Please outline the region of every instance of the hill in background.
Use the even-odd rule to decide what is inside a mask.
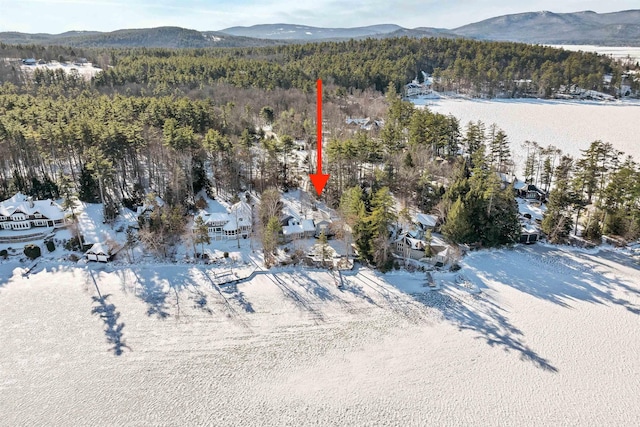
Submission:
[[[417,38],[428,37],[467,38],[487,40],[523,42],[527,43],[626,46],[640,46],[640,9],[600,14],[590,11],[570,13],[532,12],[499,16],[453,29],[422,27],[409,29],[393,24],[386,24],[348,28],[327,28],[290,24],[267,24],[244,27],[240,26],[227,28],[220,31],[200,31],[175,27],[164,27],[145,29],[127,29],[104,33],[89,31],[73,31],[55,35],[49,34],[30,34],[14,32],[0,33],[0,42],[12,44],[59,45],[88,48],[95,47],[107,48],[130,47],[198,48],[215,47],[242,47],[265,46],[292,43],[371,38],[383,38],[404,36]]]

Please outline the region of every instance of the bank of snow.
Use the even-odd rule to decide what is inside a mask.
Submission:
[[[618,251],[575,251],[540,244],[508,250],[474,252],[463,260],[460,272],[433,274],[442,291],[424,291],[425,274],[398,272],[384,276],[363,267],[347,273],[292,269],[255,274],[250,281],[224,284],[230,276],[244,275],[243,267],[166,264],[62,266],[41,262],[30,275],[22,276],[24,266],[15,261],[0,262],[0,397],[3,423],[10,425],[367,425],[632,425],[640,416],[637,395],[640,385],[637,357],[640,352],[640,273],[632,258]]]

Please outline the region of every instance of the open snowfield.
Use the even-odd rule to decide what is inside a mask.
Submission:
[[[581,252],[538,244],[509,250],[475,252],[464,259],[462,271],[434,275],[440,291],[425,291],[424,275],[396,272],[383,276],[364,268],[338,276],[315,270],[286,270],[258,275],[245,283],[221,285],[231,277],[244,277],[252,269],[247,265],[213,267],[193,264],[61,265],[44,259],[25,278],[24,265],[13,259],[0,263],[0,425],[259,425],[530,425],[635,425],[640,416],[640,272],[636,259],[617,251]]]
[[[532,99],[500,99],[488,100],[461,98],[443,98],[427,101],[428,108],[432,111],[444,114],[451,114],[459,119],[464,131],[468,122],[480,120],[488,126],[494,122],[506,132],[510,140],[515,160],[523,164],[527,151],[518,149],[525,140],[535,141],[544,146],[553,145],[575,157],[580,156],[580,150],[588,148],[590,143],[597,140],[611,143],[615,148],[633,156],[636,160],[640,159],[640,132],[638,132],[638,119],[640,115],[640,102],[626,101],[619,102],[567,101]]]
[[[102,69],[95,67],[90,63],[83,64],[63,63],[52,61],[46,64],[30,65],[21,65],[21,69],[25,72],[30,73],[34,73],[36,69],[45,70],[56,70],[61,69],[66,73],[76,73],[81,76],[86,80],[89,80],[100,72],[102,71]]]

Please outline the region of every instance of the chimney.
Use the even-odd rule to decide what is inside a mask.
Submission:
[[[34,207],[33,196],[32,198],[31,196],[27,198],[27,201],[30,208],[33,208]]]

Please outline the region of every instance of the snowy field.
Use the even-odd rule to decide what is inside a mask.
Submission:
[[[52,61],[46,64],[28,65],[21,65],[21,69],[25,72],[33,74],[36,69],[45,70],[56,70],[60,69],[68,73],[76,73],[81,76],[86,80],[89,80],[100,72],[102,71],[102,69],[95,67],[90,63],[80,64],[77,65],[72,63],[61,63],[57,61]]]
[[[451,114],[459,119],[463,130],[468,122],[480,120],[488,126],[494,122],[506,132],[511,142],[512,151],[517,162],[523,163],[526,151],[519,149],[524,140],[535,141],[544,146],[553,145],[575,157],[581,155],[579,150],[588,148],[590,143],[597,140],[611,143],[615,148],[633,156],[635,160],[640,160],[640,132],[638,132],[638,119],[640,115],[640,102],[612,102],[566,101],[531,99],[487,100],[459,98],[443,98],[435,100],[428,100],[427,105],[430,110],[444,114]]]
[[[433,275],[442,291],[425,291],[425,275],[397,272],[383,276],[364,268],[338,276],[315,270],[287,270],[257,275],[248,282],[223,285],[231,277],[245,276],[244,267],[162,264],[80,266],[43,260],[27,276],[18,260],[0,261],[0,425],[236,425],[240,426],[287,425],[506,425],[635,425],[640,416],[637,398],[640,392],[640,271],[632,253],[604,250],[598,252],[576,251],[539,244],[510,250],[475,252],[465,258],[461,271]]]

